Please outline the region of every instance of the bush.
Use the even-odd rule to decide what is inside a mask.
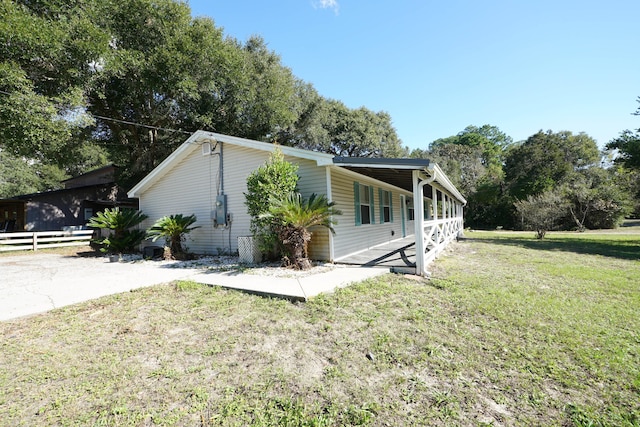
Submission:
[[[184,216],[180,213],[175,215],[165,216],[157,220],[147,232],[147,238],[151,238],[154,242],[161,237],[165,237],[165,241],[169,248],[169,252],[165,257],[170,259],[179,258],[183,258],[186,253],[186,248],[183,247],[183,243],[186,239],[186,235],[195,229],[199,228],[199,226],[191,227],[191,225],[195,223],[197,219],[195,215]]]
[[[272,199],[268,213],[262,215],[262,217],[272,219],[275,225],[274,229],[285,248],[287,254],[283,259],[285,265],[298,269],[304,270],[310,268],[311,264],[309,260],[307,247],[312,234],[308,229],[315,226],[327,227],[333,234],[335,222],[332,217],[343,213],[334,207],[334,202],[329,202],[325,195],[318,196],[314,193],[307,200],[298,193],[292,192],[287,197],[279,199]]]
[[[95,216],[90,219],[87,225],[91,227],[111,230],[109,236],[96,241],[103,246],[100,250],[103,252],[114,253],[133,252],[136,248],[145,238],[146,234],[144,230],[131,229],[147,219],[147,216],[141,212],[133,209],[121,209],[117,207],[112,209],[108,208],[102,212],[98,212]]]
[[[553,191],[547,191],[538,195],[528,196],[526,200],[517,201],[514,204],[524,230],[535,230],[537,239],[543,239],[547,231],[557,229],[562,220],[567,214],[567,204],[561,195]]]
[[[286,161],[281,151],[277,148],[270,156],[265,164],[251,173],[247,179],[247,193],[244,193],[248,213],[251,219],[250,230],[258,242],[261,252],[271,258],[275,258],[282,250],[275,229],[276,224],[273,218],[263,215],[269,212],[270,206],[270,200],[275,199],[283,200],[292,192],[296,191],[298,178],[297,173],[298,167]]]

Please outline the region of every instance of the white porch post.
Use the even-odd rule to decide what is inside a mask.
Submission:
[[[441,191],[442,207],[442,219],[446,219],[447,215],[446,206],[446,195],[444,191]]]
[[[433,220],[436,221],[438,220],[438,214],[437,209],[438,205],[437,196],[437,191],[434,184],[433,186],[432,184],[432,199],[433,205],[432,209],[433,213]]]
[[[432,208],[433,213],[434,229],[433,231],[434,241],[438,244],[440,237],[439,228],[437,224],[438,216],[438,206],[437,191],[436,186],[432,183],[432,192],[433,210]]]
[[[425,270],[425,264],[424,231],[424,217],[423,186],[419,185],[419,170],[413,170],[412,173],[413,189],[414,211],[414,230],[416,253],[416,274],[423,275]]]

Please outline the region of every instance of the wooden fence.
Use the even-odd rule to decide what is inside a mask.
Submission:
[[[75,230],[73,231],[55,231],[33,232],[0,233],[0,252],[23,250],[35,250],[48,248],[89,245],[92,238],[93,230]]]

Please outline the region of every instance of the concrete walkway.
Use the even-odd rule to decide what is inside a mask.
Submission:
[[[270,296],[280,297],[303,301],[322,293],[331,292],[338,288],[373,277],[388,273],[388,269],[338,266],[330,271],[298,277],[281,277],[263,276],[255,274],[245,274],[234,271],[201,273],[190,277],[188,279],[201,283]]]
[[[201,283],[267,295],[303,300],[324,292],[330,292],[337,288],[388,272],[388,269],[337,266],[329,271],[298,277],[278,277],[240,273],[236,270],[221,272],[209,272],[206,265],[197,265],[184,268],[175,268],[176,264],[155,261],[110,263],[106,258],[67,256],[52,254],[31,254],[25,255],[0,257],[0,321],[44,312],[57,308],[109,295],[130,291],[134,289],[179,280],[191,280]]]

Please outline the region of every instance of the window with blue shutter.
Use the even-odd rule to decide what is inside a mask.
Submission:
[[[354,182],[354,194],[355,216],[355,225],[371,224],[374,220],[373,205],[373,188],[370,186],[362,185],[357,182]]]
[[[380,189],[379,188],[380,223],[384,223],[393,222],[392,196],[392,192]]]

